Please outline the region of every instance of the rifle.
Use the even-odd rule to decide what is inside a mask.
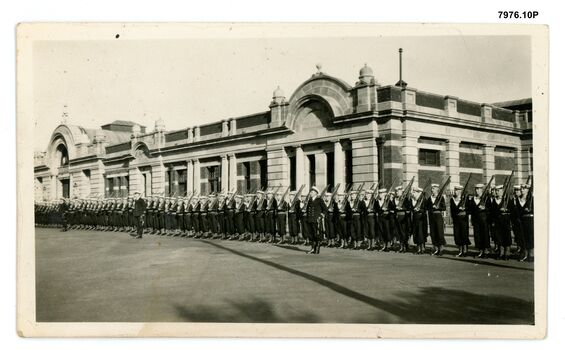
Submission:
[[[319,194],[319,198],[321,198],[322,198],[322,200],[325,195],[329,187],[329,183],[328,185],[326,185],[322,192]]]
[[[360,197],[359,195],[363,188],[365,184],[365,182],[363,182],[359,187],[357,191],[357,195],[355,199],[354,203],[352,207],[356,209],[359,201]]]
[[[529,190],[528,188],[528,193],[527,195],[525,204],[527,205],[528,212],[530,212],[531,213],[533,209],[533,191],[534,187],[533,176],[530,175],[529,178],[531,178],[531,184]],[[528,182],[525,183],[528,184]]]
[[[438,195],[435,200],[433,206],[437,208],[438,204],[439,204],[445,190],[450,181],[451,176],[448,176],[448,177],[444,182],[440,188]]]
[[[384,208],[388,208],[388,205],[390,201],[390,197],[392,190],[393,190],[398,178],[399,177],[395,177],[387,193],[383,205],[384,203]],[[384,209],[387,210],[389,209]]]
[[[337,184],[337,185],[334,189],[330,198],[330,205],[332,204],[335,199],[335,197],[337,194],[338,190],[340,186],[340,184]]]
[[[480,198],[480,200],[478,206],[484,206],[486,202],[487,198],[487,193],[490,193],[490,186],[495,177],[493,174],[487,185]]]
[[[399,203],[401,207],[401,209],[403,208],[403,204],[413,185],[413,184],[415,177],[414,175],[411,180],[407,186],[403,191],[399,199]]]
[[[466,204],[467,200],[466,196],[467,190],[472,174],[470,173],[463,189],[461,193],[461,198],[458,207],[461,210],[465,210],[466,208]]]
[[[341,211],[343,211],[345,206],[347,202],[353,187],[353,184],[349,184],[349,185],[346,189],[346,191],[344,197],[342,201],[339,205],[340,212]]]
[[[510,197],[510,188],[511,180],[513,176],[514,172],[514,170],[513,169],[511,173],[509,176],[505,181],[503,194],[502,197],[502,204],[501,209],[506,211]]]
[[[373,192],[369,201],[369,207],[372,207],[374,203],[376,196],[377,198],[378,191],[382,183],[382,179],[379,179],[379,180],[376,187],[374,188]]]
[[[283,196],[281,198],[281,202],[279,203],[278,204],[277,210],[282,210],[282,204],[284,201],[290,190],[290,186],[289,185],[283,194]]]
[[[228,209],[230,207],[233,202],[233,201],[235,197],[239,192],[239,190],[236,190],[230,197],[227,202]]]
[[[266,197],[266,193],[263,194],[265,194],[258,203],[258,208],[260,208]],[[260,191],[265,192],[268,188],[268,186],[266,186]]]
[[[300,188],[297,192],[293,200],[290,204],[290,208],[293,208],[300,196],[305,186],[303,183]]]
[[[417,211],[419,211],[424,199],[425,199],[425,194],[427,190],[431,187],[431,181],[428,177],[426,184],[422,190],[422,191],[415,204],[414,209]]]

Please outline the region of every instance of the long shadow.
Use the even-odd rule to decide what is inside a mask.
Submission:
[[[302,252],[306,252],[309,250],[304,250],[299,248],[299,247],[294,246],[290,246],[278,244],[274,244],[273,246],[279,248],[296,251]]]
[[[460,323],[479,324],[534,324],[534,302],[501,295],[482,295],[469,292],[438,287],[427,287],[414,291],[401,292],[396,296],[400,300],[380,300],[363,294],[346,287],[311,274],[243,253],[206,240],[205,243],[234,254],[298,276],[327,288],[335,292],[366,304],[376,309],[395,315],[400,323],[456,324]],[[367,320],[359,319],[358,323],[369,323],[382,322],[376,312],[375,317]]]
[[[496,263],[491,262],[479,259],[473,259],[473,260],[462,258],[455,258],[442,256],[438,258],[454,261],[463,262],[481,265],[497,267],[512,269],[527,271],[534,271],[534,269],[532,268],[523,267],[517,266],[507,265]]]

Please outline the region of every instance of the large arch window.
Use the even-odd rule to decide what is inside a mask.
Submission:
[[[56,149],[56,156],[58,161],[58,165],[61,166],[65,166],[69,165],[69,157],[67,149],[64,144],[60,144]]]

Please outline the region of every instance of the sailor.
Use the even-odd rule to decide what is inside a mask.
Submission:
[[[396,232],[397,232],[400,245],[398,252],[403,253],[408,251],[409,249],[408,243],[410,235],[411,224],[410,219],[410,204],[411,202],[409,198],[402,198],[403,192],[403,187],[398,185],[395,189],[395,196],[391,202],[393,206],[395,215],[394,216]]]
[[[382,242],[382,248],[378,251],[387,251],[390,249],[392,240],[391,224],[392,222],[391,215],[389,211],[389,204],[387,204],[388,199],[387,190],[386,188],[378,189],[378,196],[375,202],[376,222],[377,230],[379,237]]]
[[[289,191],[288,218],[288,223],[290,239],[291,239],[290,244],[294,245],[297,244],[297,238],[300,231],[299,226],[300,203],[297,199],[295,201],[296,191]]]
[[[456,257],[465,257],[468,252],[468,246],[471,244],[469,238],[469,213],[467,209],[467,204],[468,198],[463,197],[462,191],[464,186],[455,185],[453,195],[450,200],[450,214],[453,225],[453,231],[455,244],[458,246],[459,251]]]
[[[439,194],[439,184],[431,184],[431,196],[427,200],[427,205],[430,229],[430,234],[435,251],[431,254],[441,256],[443,253],[443,248],[446,243],[444,235],[444,224],[443,213],[446,209],[445,197]]]
[[[324,200],[327,210],[324,221],[325,225],[326,233],[328,241],[328,247],[334,247],[338,246],[337,240],[337,227],[339,224],[339,210],[336,198],[332,198],[332,193],[327,192],[325,196]]]
[[[350,203],[352,211],[351,228],[351,233],[353,245],[353,249],[357,250],[361,248],[361,243],[364,237],[363,221],[361,221],[361,217],[366,215],[366,206],[361,196],[363,196],[363,192],[351,191],[350,194]]]
[[[515,185],[513,188],[513,193],[511,201],[512,202],[511,219],[511,223],[512,231],[514,235],[514,240],[517,247],[516,251],[516,255],[521,256],[525,249],[525,245],[523,233],[521,225],[519,207],[518,203],[522,195],[522,190],[521,185]]]
[[[499,253],[497,257],[499,259],[508,260],[510,255],[510,247],[512,243],[511,230],[511,221],[510,214],[512,210],[510,201],[505,201],[504,196],[504,185],[496,185],[496,193],[491,203],[491,213],[494,223],[495,233],[500,249]]]
[[[135,192],[134,195],[134,213],[133,211],[136,226],[137,230],[137,235],[134,236],[135,238],[140,239],[142,238],[146,207],[146,202],[141,196],[140,192]]]
[[[337,225],[339,238],[341,242],[340,249],[344,249],[348,248],[350,236],[350,226],[352,214],[351,206],[349,201],[345,197],[345,193],[338,193],[338,199],[339,207],[338,216],[339,216]]]
[[[425,243],[427,242],[428,230],[427,208],[426,206],[428,202],[425,199],[425,194],[421,188],[415,186],[412,191],[410,202],[412,233],[413,241],[416,246],[416,250],[415,254],[425,254]]]
[[[276,208],[276,230],[278,234],[279,238],[279,244],[285,244],[285,238],[287,234],[287,217],[290,205],[286,197],[283,200],[283,194],[277,193],[275,200],[278,204]]]
[[[485,184],[480,183],[475,185],[475,194],[468,202],[467,207],[471,216],[471,222],[473,226],[474,240],[475,246],[479,251],[478,258],[487,258],[487,250],[490,249],[490,240],[487,217],[488,215],[487,209],[488,195],[485,193],[483,197],[485,189]]]
[[[299,217],[300,223],[300,233],[299,237],[300,237],[304,240],[303,245],[308,245],[310,244],[310,240],[309,236],[310,234],[308,231],[308,227],[306,224],[306,213],[307,195],[305,194],[301,194],[300,199],[300,203],[299,201],[300,207]]]
[[[305,221],[312,245],[312,249],[307,254],[320,254],[320,237],[322,221],[325,213],[327,209],[323,201],[319,196],[319,191],[316,186],[312,186],[310,190],[306,204],[306,214]]]
[[[365,224],[365,237],[368,242],[368,246],[367,250],[371,251],[375,249],[376,233],[376,220],[375,201],[373,200],[374,192],[372,189],[367,190],[363,200],[367,209],[367,213],[365,219],[364,218]]]
[[[533,190],[529,184],[525,184],[521,186],[522,188],[522,195],[520,198],[518,203],[519,207],[519,214],[521,226],[524,238],[524,243],[525,249],[523,258],[519,261],[525,261],[532,262],[534,258],[534,201],[533,194],[529,192]]]
[[[245,223],[244,221],[246,208],[244,202],[244,195],[236,194],[234,198],[233,211],[233,218],[235,234],[234,239],[242,240],[245,233]]]
[[[265,219],[265,212],[267,204],[265,200],[264,192],[260,190],[257,193],[257,199],[256,197],[257,205],[255,211],[255,229],[259,236],[259,242],[266,242],[265,234],[266,230]]]
[[[274,194],[272,190],[268,190],[267,192],[265,210],[265,227],[266,225],[265,231],[269,236],[269,243],[273,243],[275,239],[276,233],[276,229],[277,209],[278,203],[276,199],[274,198]]]

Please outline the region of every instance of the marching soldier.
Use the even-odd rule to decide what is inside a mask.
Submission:
[[[339,235],[341,242],[340,249],[346,249],[348,246],[348,241],[351,235],[350,222],[351,224],[352,213],[351,206],[349,201],[345,199],[345,194],[341,193],[338,193],[338,202],[340,203],[338,215],[339,215],[338,221],[338,225]]]
[[[413,188],[412,195],[410,202],[411,214],[412,233],[413,241],[416,246],[416,254],[425,254],[425,244],[427,241],[428,231],[427,206],[426,208],[427,201],[424,201],[425,197],[421,198],[421,196],[426,196],[421,188],[417,187]]]
[[[450,213],[453,225],[454,240],[459,250],[457,257],[464,257],[468,252],[468,246],[471,244],[469,238],[469,214],[466,205],[468,199],[462,196],[463,186],[456,185],[458,186],[454,186],[454,193],[450,201]]]
[[[439,185],[435,184],[431,184],[431,196],[427,200],[427,205],[430,229],[430,234],[435,250],[432,255],[436,255],[441,256],[443,252],[443,248],[446,243],[444,235],[444,224],[443,213],[446,209],[445,199],[443,196],[439,197]]]
[[[318,189],[314,186],[311,187],[306,206],[306,214],[305,221],[308,228],[307,230],[310,234],[310,239],[312,243],[312,248],[307,254],[320,254],[320,231],[321,222],[325,213],[327,209],[324,203],[320,197]]]
[[[485,188],[484,184],[477,184],[475,187],[475,196],[469,199],[467,207],[471,215],[471,222],[473,227],[475,247],[479,250],[478,258],[486,258],[487,249],[490,249],[490,240],[488,224],[488,215],[486,201],[482,199]]]
[[[518,202],[519,208],[518,210],[520,218],[520,222],[524,239],[525,246],[524,257],[519,261],[533,261],[534,257],[534,204],[533,193],[529,192],[533,190],[529,184],[524,184],[522,187],[522,194]]]
[[[287,198],[283,199],[283,194],[277,193],[275,200],[278,204],[276,208],[277,213],[276,216],[276,228],[280,239],[279,243],[283,244],[285,243],[285,239],[287,232],[287,216],[289,209],[290,203],[285,199]]]

